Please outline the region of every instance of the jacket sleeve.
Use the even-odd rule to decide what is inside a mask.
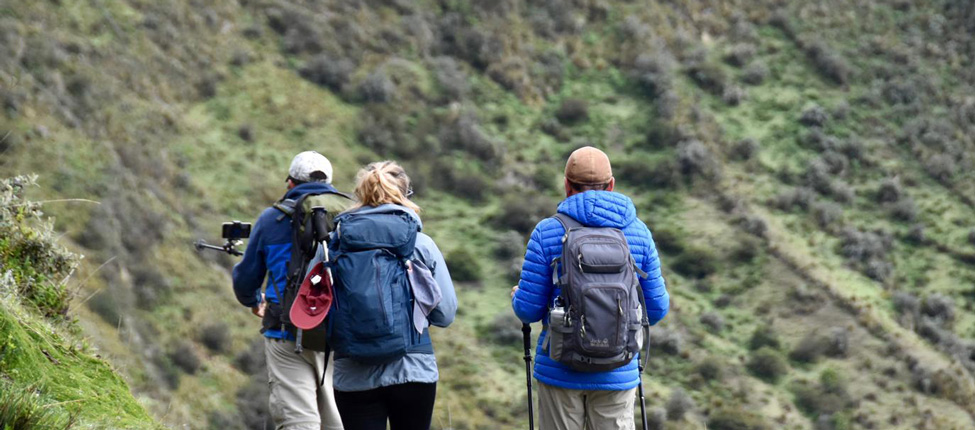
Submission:
[[[239,303],[247,307],[254,307],[261,303],[261,289],[267,270],[264,252],[261,239],[263,231],[262,221],[266,218],[262,215],[255,224],[242,260],[234,266],[232,275],[234,292]]]
[[[428,320],[431,325],[439,327],[448,327],[453,321],[456,315],[458,304],[454,286],[446,263],[443,255],[432,239],[424,235],[425,240],[421,242],[418,236],[418,246],[422,246],[421,253],[421,257],[424,263],[430,268],[433,273],[434,278],[441,291],[441,302],[428,314]]]
[[[664,318],[669,310],[670,300],[665,281],[662,275],[660,259],[654,242],[648,228],[648,248],[647,253],[642,265],[641,269],[648,274],[647,278],[641,278],[640,281],[645,296],[647,313],[650,325],[654,325]]]
[[[542,223],[538,224],[531,235],[528,243],[518,286],[519,287],[512,299],[512,305],[514,312],[523,323],[530,323],[541,321],[546,314],[551,296],[555,287],[552,283],[552,269],[550,263],[545,255],[541,232]]]

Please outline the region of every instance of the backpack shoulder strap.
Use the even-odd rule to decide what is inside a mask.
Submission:
[[[553,218],[560,222],[566,231],[572,228],[581,228],[586,227],[573,218],[565,214],[561,213],[557,213],[551,218]]]
[[[272,207],[282,212],[282,215],[279,215],[277,219],[279,221],[286,217],[290,217],[294,212],[295,208],[297,204],[297,201],[293,199],[282,199],[272,205]]]

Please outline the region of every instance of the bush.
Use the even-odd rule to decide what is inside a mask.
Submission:
[[[821,127],[825,125],[828,119],[828,114],[825,109],[817,104],[814,104],[804,109],[800,117],[799,122],[808,127]]]
[[[830,330],[828,337],[826,339],[826,343],[825,354],[831,357],[838,358],[846,357],[848,353],[850,344],[849,335],[849,331],[841,327],[835,327]]]
[[[581,99],[570,98],[563,101],[555,114],[556,118],[561,122],[567,124],[574,124],[588,120],[589,116],[588,111],[588,105],[586,101]]]
[[[899,221],[906,222],[911,222],[916,219],[918,210],[913,198],[908,196],[901,199],[890,206],[890,213],[893,218]]]
[[[360,84],[358,88],[358,92],[360,96],[365,102],[372,103],[384,103],[393,100],[396,95],[396,86],[384,70],[378,69],[366,77]]]
[[[652,99],[658,99],[673,88],[673,79],[672,72],[675,67],[675,60],[665,46],[660,46],[657,52],[640,54],[636,59],[633,67],[636,80],[640,85],[648,97]]]
[[[685,248],[680,234],[673,230],[665,229],[655,229],[652,233],[652,237],[658,250],[668,254],[678,254],[683,252]]]
[[[843,176],[849,166],[849,161],[845,155],[839,152],[832,150],[826,150],[820,157],[824,164],[828,168],[828,172],[836,176]]]
[[[745,99],[746,95],[746,91],[740,87],[734,85],[730,85],[725,88],[722,94],[722,100],[730,106],[737,106]]]
[[[729,64],[736,67],[742,67],[748,64],[753,59],[756,54],[756,47],[750,43],[739,43],[734,45],[725,53],[724,60]]]
[[[968,243],[971,245],[975,245],[975,229],[971,230],[970,230],[967,236]]]
[[[876,200],[880,203],[893,203],[899,201],[904,194],[900,181],[898,177],[886,178],[882,180],[876,193]]]
[[[704,60],[706,61],[698,61],[688,67],[686,71],[691,80],[702,89],[714,95],[721,95],[724,91],[727,85],[727,77],[720,65]]]
[[[723,379],[725,371],[725,365],[718,359],[710,356],[699,362],[695,367],[695,372],[699,374],[705,381],[719,381]]]
[[[743,161],[752,159],[756,155],[760,148],[758,143],[755,139],[747,138],[739,141],[732,146],[731,153],[731,158],[735,160]]]
[[[248,124],[244,124],[239,127],[237,132],[238,136],[242,140],[246,142],[252,142],[254,138],[254,131],[252,126]]]
[[[255,375],[250,379],[249,383],[240,389],[236,395],[236,401],[237,409],[241,415],[241,419],[247,429],[264,430],[272,430],[273,426],[269,411],[269,389],[266,377],[266,374],[262,375]]]
[[[470,84],[467,76],[458,63],[451,57],[438,57],[430,61],[434,71],[434,75],[444,97],[448,101],[457,101],[466,99],[470,95],[471,89]]]
[[[121,314],[114,295],[105,290],[100,290],[93,295],[87,302],[87,306],[107,323],[113,326],[120,324]]]
[[[725,322],[723,317],[719,314],[712,311],[703,313],[700,317],[700,321],[709,331],[713,333],[717,333],[721,332],[724,328]]]
[[[816,198],[815,193],[812,189],[805,187],[798,187],[789,192],[784,192],[778,195],[773,202],[774,206],[783,211],[792,211],[797,208],[804,211],[809,209],[814,203]]]
[[[522,190],[509,193],[504,196],[500,205],[500,210],[489,217],[489,222],[497,228],[505,230],[513,230],[525,235],[529,234],[542,219],[551,215],[556,211],[558,203],[547,195]]]
[[[459,282],[473,282],[480,281],[483,277],[482,269],[478,257],[472,253],[465,247],[461,247],[449,253],[445,259],[452,279]]]
[[[842,241],[841,246],[841,253],[848,259],[853,261],[866,263],[873,259],[877,259],[884,258],[893,244],[893,238],[887,233],[882,231],[874,232],[865,232],[852,228],[845,228],[841,234]]]
[[[489,162],[497,161],[502,155],[502,151],[498,144],[488,137],[481,127],[479,120],[474,111],[464,111],[454,120],[444,124],[439,131],[437,136],[442,148],[464,151],[482,161]]]
[[[747,365],[748,370],[757,377],[771,383],[775,383],[789,371],[789,366],[783,357],[776,351],[768,347],[765,347],[753,352],[751,357]]]
[[[487,335],[489,340],[497,345],[506,346],[521,345],[523,338],[522,323],[509,309],[496,314],[490,323],[487,328]]]
[[[767,223],[764,219],[757,215],[749,215],[741,218],[738,222],[746,232],[760,238],[767,238],[768,227]]]
[[[778,349],[781,347],[781,343],[777,335],[769,324],[761,324],[757,326],[749,340],[749,348],[752,350],[757,350],[763,348],[769,348]]]
[[[844,58],[823,42],[818,40],[805,40],[800,44],[805,53],[816,66],[819,73],[836,83],[844,86],[849,81],[849,76],[852,72],[851,68]]]
[[[669,420],[677,421],[681,421],[687,413],[692,411],[696,408],[696,404],[694,401],[686,391],[680,388],[676,388],[672,392],[666,404],[666,412]]]
[[[955,320],[955,304],[953,299],[940,293],[935,293],[925,298],[921,304],[920,310],[922,314],[935,320],[941,325],[949,324]]]
[[[838,204],[831,202],[817,202],[813,204],[812,210],[813,216],[819,226],[825,229],[830,227],[842,218],[843,213],[842,208]]]
[[[217,322],[208,325],[202,328],[199,337],[200,342],[210,350],[218,354],[227,352],[231,344],[231,338],[229,329],[225,324]]]
[[[665,409],[660,407],[652,407],[647,410],[647,422],[649,430],[665,430],[666,426],[666,422],[668,418],[667,413]]]
[[[707,428],[710,430],[769,430],[770,428],[764,421],[760,415],[741,409],[735,409],[724,407],[712,413],[707,422]]]
[[[191,342],[183,340],[176,343],[171,350],[168,355],[170,361],[188,374],[194,374],[202,367],[202,362]]]
[[[495,237],[495,245],[494,256],[501,260],[505,260],[524,256],[526,248],[526,241],[523,235],[513,230],[498,233]]]
[[[901,314],[919,315],[920,309],[920,301],[918,297],[910,293],[902,292],[898,292],[893,295],[892,300],[895,310]]]
[[[742,82],[751,85],[761,85],[769,76],[771,72],[766,64],[760,60],[752,63],[745,68],[741,78]]]
[[[260,337],[255,339],[244,349],[239,352],[234,359],[234,366],[243,373],[251,375],[261,374],[265,374],[264,370],[266,363],[265,349],[264,342],[264,338]]]
[[[924,164],[924,167],[927,173],[937,180],[943,182],[950,182],[956,173],[957,167],[954,158],[948,154],[939,153],[928,157]]]
[[[700,141],[695,139],[681,141],[677,146],[677,162],[681,173],[687,176],[701,176],[705,178],[712,178],[716,176],[718,165],[714,157],[709,148]]]
[[[651,351],[658,350],[669,355],[680,355],[682,351],[683,339],[679,332],[668,329],[656,327],[651,327],[650,332],[650,341]]]
[[[696,279],[702,279],[716,272],[718,268],[717,265],[717,257],[709,251],[702,248],[686,248],[674,261],[672,268],[678,273],[686,277]]]
[[[925,243],[927,239],[925,228],[924,224],[913,224],[907,234],[906,239],[908,242],[917,245],[921,245]]]
[[[321,53],[311,58],[300,70],[300,75],[309,81],[327,88],[335,92],[339,92],[349,82],[351,74],[355,71],[356,66],[353,62],[345,58],[338,58],[329,54]]]
[[[790,352],[789,357],[791,360],[802,363],[812,363],[817,361],[824,354],[827,347],[825,339],[816,333],[810,333],[802,339],[798,345]]]

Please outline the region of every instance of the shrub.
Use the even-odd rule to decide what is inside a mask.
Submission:
[[[706,91],[712,94],[721,95],[724,91],[727,85],[727,77],[721,66],[713,62],[704,60],[695,62],[686,69],[686,72],[693,82]]]
[[[711,414],[707,422],[707,428],[710,430],[769,430],[770,428],[761,416],[743,409],[724,407]]]
[[[894,219],[905,222],[910,222],[916,219],[918,210],[913,198],[908,196],[901,199],[890,206],[890,214]]]
[[[181,340],[176,343],[169,352],[168,357],[174,364],[187,373],[194,374],[201,368],[202,362],[191,342],[185,340]]]
[[[241,419],[247,429],[271,430],[273,427],[269,411],[269,390],[266,375],[254,375],[246,385],[237,391],[236,398],[237,409],[241,415]]]
[[[556,117],[561,123],[572,124],[585,121],[589,119],[588,109],[588,105],[586,101],[581,99],[570,98],[563,101],[555,114]]]
[[[924,225],[919,223],[920,224],[914,224],[910,229],[907,234],[906,239],[909,243],[920,245],[925,243],[927,239]]]
[[[838,204],[831,202],[817,202],[813,204],[812,209],[813,216],[817,223],[822,228],[829,228],[842,218],[843,213],[841,208]]]
[[[712,178],[716,176],[718,165],[708,147],[704,145],[701,141],[694,139],[681,141],[677,146],[677,162],[681,173],[687,176],[701,176],[705,178]]]
[[[316,55],[306,62],[299,72],[302,77],[314,83],[330,89],[334,92],[339,92],[349,82],[351,74],[355,71],[355,64],[347,58],[340,58],[324,53]]]
[[[814,203],[816,198],[815,193],[812,189],[805,187],[796,187],[792,191],[780,193],[774,200],[774,206],[784,211],[791,211],[797,208],[804,211],[810,208]]]
[[[88,307],[107,323],[114,326],[120,324],[121,314],[114,295],[105,290],[101,290],[93,294],[87,303]]]
[[[684,245],[681,239],[681,235],[673,230],[665,229],[655,229],[652,233],[652,237],[658,250],[668,254],[678,254],[684,251]]]
[[[490,162],[497,161],[503,154],[498,144],[488,137],[481,127],[479,119],[473,111],[465,111],[454,120],[446,123],[442,126],[437,136],[441,144],[442,148],[460,150],[464,151],[480,160]]]
[[[509,310],[505,310],[495,315],[488,327],[488,336],[490,341],[498,345],[507,346],[520,345],[523,339],[522,322]]]
[[[899,201],[903,195],[903,190],[898,176],[893,178],[886,178],[882,180],[876,193],[876,200],[881,203],[891,203]]]
[[[496,227],[505,230],[513,230],[525,235],[529,234],[540,220],[553,214],[557,207],[557,202],[549,196],[532,192],[519,191],[506,194],[502,199],[499,211],[489,216],[489,222]]]
[[[851,68],[844,58],[823,42],[818,40],[803,40],[801,45],[805,53],[816,66],[819,73],[838,84],[844,85],[848,82],[851,72]]]
[[[798,345],[790,352],[789,357],[791,360],[802,363],[812,363],[817,361],[825,352],[827,346],[824,338],[816,333],[810,333],[802,339]]]
[[[873,259],[886,257],[888,250],[893,246],[893,238],[887,233],[882,231],[874,232],[865,232],[852,228],[845,228],[841,234],[842,239],[841,250],[842,254],[850,260],[862,262],[867,262]]]
[[[665,430],[666,426],[666,422],[668,418],[667,415],[666,409],[659,407],[652,407],[647,410],[647,422],[649,430]]]
[[[633,69],[636,80],[643,89],[645,94],[652,99],[656,99],[669,91],[673,88],[673,77],[672,73],[676,63],[673,57],[665,46],[659,46],[657,52],[640,54],[634,62]]]
[[[829,333],[826,342],[825,354],[831,357],[837,358],[846,357],[848,353],[850,344],[849,335],[849,331],[842,327],[834,327]]]
[[[650,341],[651,351],[657,350],[670,355],[680,355],[682,351],[683,340],[681,334],[673,330],[657,327],[651,327],[650,332]]]
[[[730,49],[725,53],[724,60],[729,64],[736,67],[742,67],[748,64],[753,59],[756,54],[756,47],[750,43],[739,43],[730,47]]]
[[[526,245],[526,241],[523,235],[513,230],[509,230],[495,235],[495,248],[494,253],[495,257],[504,260],[524,256]]]
[[[266,364],[264,337],[255,339],[245,348],[238,353],[234,359],[234,366],[243,373],[251,375],[262,374]]]
[[[775,383],[790,370],[784,358],[776,351],[768,347],[765,347],[753,352],[751,357],[747,365],[748,370],[753,373],[756,377],[771,383]]]
[[[939,153],[928,157],[924,164],[924,167],[927,173],[937,180],[943,182],[949,182],[955,175],[957,168],[954,158],[948,154]]]
[[[878,258],[874,258],[867,262],[864,272],[867,276],[879,282],[886,282],[893,272],[893,265],[890,263]]]
[[[747,66],[744,70],[741,78],[742,82],[751,85],[761,85],[767,79],[770,74],[770,71],[767,65],[761,61],[756,61]]]
[[[905,314],[918,315],[920,311],[920,301],[918,297],[910,293],[904,292],[898,292],[893,295],[892,300],[895,310],[902,315]]]
[[[759,143],[754,139],[750,138],[746,138],[739,141],[732,146],[731,153],[731,158],[736,160],[743,161],[752,159],[756,155],[760,148]]]
[[[244,124],[239,127],[237,132],[238,136],[242,140],[246,142],[252,142],[254,138],[254,132],[252,126],[248,124]]]
[[[749,340],[749,348],[752,350],[757,350],[763,348],[770,348],[777,349],[781,347],[781,343],[777,335],[769,324],[761,324],[757,326]]]
[[[695,367],[695,372],[699,374],[705,381],[714,381],[723,379],[725,371],[725,366],[719,359],[710,356],[699,362]]]
[[[692,411],[696,408],[696,404],[694,401],[686,391],[680,388],[676,388],[672,392],[666,404],[667,419],[675,421],[681,421],[687,413]]]
[[[472,253],[465,247],[461,247],[456,249],[449,253],[445,259],[452,279],[461,282],[473,282],[480,281],[483,276],[482,269],[478,257]]]
[[[209,349],[216,353],[222,353],[227,352],[231,344],[231,338],[229,329],[225,324],[217,322],[208,325],[202,328],[199,337],[200,342]]]
[[[746,91],[740,87],[733,85],[728,85],[724,90],[722,94],[722,100],[730,106],[737,106],[745,99],[746,95]]]
[[[818,158],[809,163],[803,175],[803,179],[807,187],[811,188],[824,195],[829,195],[833,189],[833,175],[830,173],[829,168],[821,158]]]
[[[767,238],[768,226],[766,221],[758,215],[749,215],[744,217],[743,217],[738,221],[744,230],[750,234],[760,238]]]
[[[826,166],[831,174],[838,176],[842,176],[846,171],[849,166],[849,161],[845,155],[839,152],[832,150],[826,150],[820,157],[820,158]]]
[[[717,271],[717,257],[709,251],[702,248],[691,247],[686,249],[675,259],[672,267],[675,271],[684,276],[695,279],[702,279],[712,274]]]
[[[935,293],[925,298],[921,304],[921,309],[922,314],[931,318],[943,325],[953,322],[955,317],[955,305],[954,300],[947,296],[939,293]]]
[[[967,239],[970,245],[975,245],[975,229],[971,230],[970,230],[967,236]]]
[[[396,94],[396,86],[383,69],[377,69],[365,78],[360,84],[358,88],[358,92],[360,96],[365,102],[374,103],[384,103],[393,100]]]
[[[700,321],[710,332],[715,333],[721,332],[724,328],[725,322],[723,317],[719,314],[712,311],[703,313],[700,317]]]
[[[436,80],[444,96],[447,101],[453,101],[464,100],[470,95],[471,89],[469,81],[467,76],[458,63],[451,57],[436,57],[431,62]]]
[[[813,104],[803,110],[799,120],[800,123],[808,127],[821,127],[825,125],[828,119],[828,114],[825,109],[817,104]]]

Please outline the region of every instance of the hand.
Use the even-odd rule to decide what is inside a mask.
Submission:
[[[512,287],[511,292],[512,299],[518,290],[520,288],[516,285]]]
[[[260,318],[263,318],[265,314],[266,304],[267,303],[264,299],[264,294],[262,294],[261,301],[257,306],[251,308],[251,313]]]

